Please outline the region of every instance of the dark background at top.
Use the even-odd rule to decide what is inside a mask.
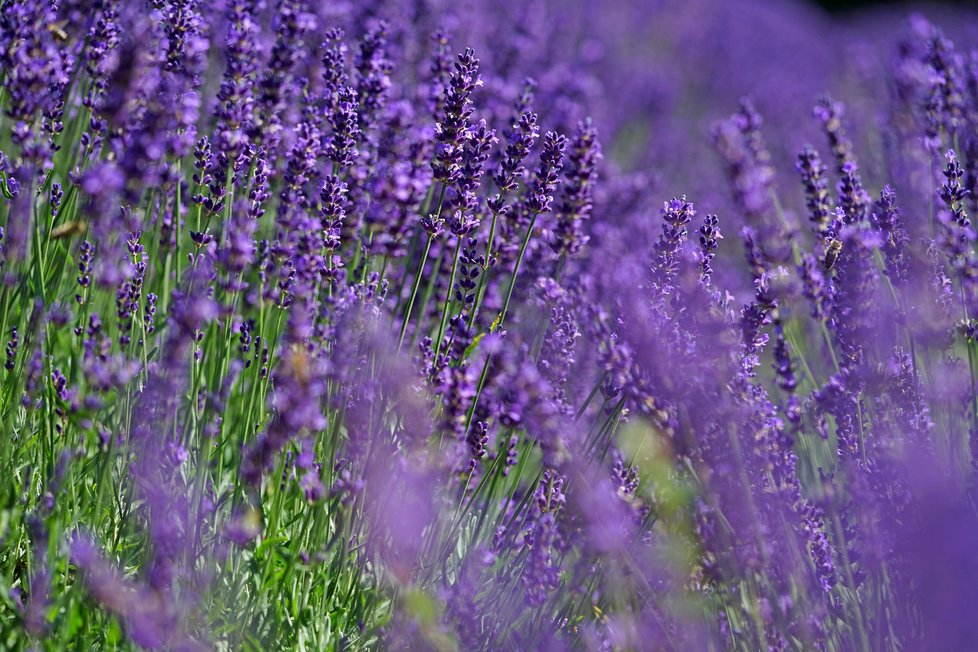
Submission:
[[[817,4],[832,12],[840,13],[849,10],[894,4],[891,0],[816,0]],[[978,7],[978,0],[941,0],[933,4],[937,4]]]

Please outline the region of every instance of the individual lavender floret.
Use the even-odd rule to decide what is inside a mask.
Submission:
[[[35,345],[32,351],[27,366],[24,381],[24,393],[21,402],[25,408],[38,407],[40,404],[39,392],[44,363],[42,351],[40,346]]]
[[[8,371],[13,371],[16,363],[16,358],[19,345],[18,332],[17,328],[12,328],[10,338],[6,344],[5,351],[6,358],[4,367]]]
[[[363,231],[370,234],[368,245],[372,253],[382,253],[397,261],[408,254],[411,230],[416,226],[414,218],[422,212],[425,195],[432,186],[430,160],[431,135],[417,126],[418,110],[405,100],[398,100],[387,109],[382,125],[378,125],[376,139],[380,146],[375,154],[377,162],[374,172],[361,180],[361,199],[365,187],[370,198],[363,217]]]
[[[877,278],[876,269],[873,264],[874,250],[879,247],[879,235],[864,226],[846,226],[840,235],[842,247],[836,269],[836,275],[832,325],[835,329],[843,354],[843,364],[850,364],[854,367],[861,363],[863,348],[872,340],[872,315],[867,313],[866,307],[872,305],[874,288]]]
[[[779,387],[788,395],[784,408],[785,417],[791,427],[791,431],[780,430],[782,439],[791,440],[781,447],[785,450],[785,455],[790,455],[792,459],[791,470],[786,472],[783,476],[792,478],[791,483],[796,483],[796,477],[793,467],[793,463],[796,458],[793,450],[794,434],[800,427],[802,418],[800,401],[796,393],[798,382],[795,374],[787,341],[783,331],[783,324],[778,320],[776,324],[776,336],[774,352],[774,363],[775,379]]]
[[[703,224],[699,230],[699,240],[701,252],[701,264],[700,283],[705,287],[710,285],[713,271],[711,263],[719,246],[719,240],[723,237],[718,225],[719,221],[717,215],[706,215]]]
[[[615,487],[617,494],[622,498],[634,496],[640,484],[639,467],[634,465],[630,466],[626,466],[619,453],[615,451],[615,460],[611,471],[612,481]]]
[[[302,54],[303,36],[311,27],[309,19],[305,13],[303,4],[297,0],[285,0],[277,4],[275,19],[276,37],[265,72],[257,84],[255,121],[252,127],[251,137],[265,146],[275,160],[283,127],[282,118],[296,90],[293,78],[294,70]]]
[[[393,67],[387,53],[388,25],[385,21],[380,21],[365,32],[360,42],[360,47],[356,60],[357,82],[356,86],[359,106],[359,128],[365,132],[374,123],[385,107],[388,90],[391,84],[390,77]]]
[[[235,201],[235,210],[231,211],[226,230],[226,237],[218,252],[218,259],[229,277],[224,281],[226,289],[232,291],[239,289],[240,283],[233,277],[239,277],[251,263],[255,252],[254,234],[257,227],[257,220],[264,212],[263,203],[267,198],[267,184],[268,166],[265,160],[265,150],[256,151],[252,145],[248,145],[242,155],[242,160],[254,166],[254,176],[248,198],[248,210],[244,209],[245,200],[242,198]]]
[[[528,191],[528,196],[526,200],[527,208],[532,214],[537,214],[550,212],[553,200],[553,193],[559,182],[559,175],[563,165],[563,155],[567,142],[567,137],[552,131],[546,134],[544,138],[543,150],[540,157],[540,166]]]
[[[832,592],[837,582],[835,566],[832,557],[832,547],[824,531],[823,527],[825,520],[824,511],[811,501],[806,501],[805,506],[803,527],[810,555],[815,568],[815,574],[821,590],[828,594]]]
[[[543,474],[534,492],[532,506],[523,540],[529,551],[521,576],[521,581],[524,587],[526,600],[529,605],[534,607],[542,605],[549,593],[560,585],[559,567],[553,557],[553,549],[560,544],[557,522],[557,514],[566,501],[564,490],[564,478],[551,469],[546,469]]]
[[[962,225],[952,211],[944,209],[937,211],[935,218],[940,229],[935,243],[949,261],[951,267],[961,282],[961,299],[963,306],[969,317],[978,312],[978,254],[975,253],[974,244],[978,239],[978,235],[965,216],[966,224]],[[938,275],[943,276],[942,266],[937,265]],[[947,284],[946,290],[951,291],[949,279],[944,279]]]
[[[829,196],[829,180],[827,176],[827,170],[818,153],[812,146],[806,145],[798,157],[796,168],[800,174],[805,188],[806,203],[809,219],[818,238],[823,238],[831,220],[831,208]]]
[[[474,424],[469,433],[466,440],[469,447],[469,453],[472,460],[476,461],[481,459],[486,455],[489,438],[489,424],[485,421],[479,421]]]
[[[874,205],[875,209],[872,216],[873,225],[879,230],[883,238],[883,244],[882,248],[885,259],[885,265],[884,272],[895,286],[904,286],[910,281],[909,256],[910,239],[902,220],[900,212],[896,204],[895,193],[891,186],[887,185],[881,191],[879,200]]]
[[[602,158],[601,147],[597,139],[597,133],[589,118],[578,123],[571,145],[562,196],[555,213],[555,226],[550,246],[558,256],[576,256],[588,241],[588,237],[583,231],[584,225],[590,217],[593,206],[593,191],[597,176],[597,167]]]
[[[805,254],[799,266],[799,274],[803,282],[803,293],[810,303],[811,307],[811,316],[821,322],[827,321],[830,316],[832,307],[832,296],[833,292],[829,280],[825,278],[822,270],[815,257],[810,254]]]
[[[444,431],[454,434],[456,439],[464,441],[467,437],[466,429],[468,408],[476,394],[478,377],[474,368],[464,357],[465,351],[472,341],[472,334],[461,315],[451,318],[449,333],[445,337],[451,343],[437,358],[432,360],[429,373],[435,380],[435,393],[441,397],[443,402],[442,419]]]
[[[490,130],[483,119],[471,133],[464,146],[464,162],[456,184],[455,207],[447,221],[448,226],[453,235],[460,238],[465,237],[478,227],[477,205],[478,201],[476,193],[483,174],[483,167],[496,140],[494,130]]]
[[[205,32],[207,28],[197,0],[171,0],[161,7],[163,28],[167,48],[160,88],[160,101],[172,111],[167,111],[160,121],[165,125],[167,154],[175,158],[184,158],[192,148],[196,137],[201,107],[201,87],[207,64],[208,38]]]
[[[254,319],[241,320],[238,330],[239,335],[238,340],[239,341],[238,350],[244,361],[244,368],[247,369],[252,362],[250,354],[253,339],[252,334],[256,324]]]
[[[471,95],[482,83],[479,73],[479,61],[475,56],[474,50],[468,48],[458,55],[444,102],[444,111],[436,126],[436,137],[437,143],[432,167],[435,179],[446,184],[455,183],[460,175],[463,162],[463,148],[473,108]]]
[[[978,137],[972,137],[967,141],[965,158],[966,164],[966,170],[964,184],[967,194],[972,212],[974,213],[978,212]],[[978,97],[978,63],[975,63],[975,77],[976,81],[975,96]]]
[[[778,322],[777,329],[777,336],[775,341],[774,356],[774,368],[776,381],[779,387],[790,395],[794,393],[797,387],[797,379],[792,368],[791,360],[786,339],[785,339],[782,325]]]
[[[683,198],[674,198],[664,203],[661,213],[663,222],[661,235],[652,248],[652,263],[650,277],[651,289],[655,298],[660,298],[671,293],[674,280],[678,270],[678,253],[686,239],[687,227],[695,213],[692,203]]]
[[[345,206],[347,185],[340,181],[338,177],[331,175],[326,177],[320,190],[321,206],[321,225],[324,235],[323,241],[327,268],[326,277],[331,283],[337,280],[339,271],[343,266],[341,258],[337,253],[342,245],[341,234],[346,215]]]
[[[966,228],[970,226],[970,221],[965,210],[964,199],[968,193],[961,182],[965,174],[953,149],[949,149],[946,154],[947,164],[943,171],[946,181],[941,187],[939,193],[941,199],[952,213],[954,219],[961,227]]]
[[[157,309],[158,296],[154,293],[148,293],[146,297],[146,304],[144,310],[144,323],[147,335],[155,333],[155,317]],[[140,345],[144,344],[141,340]]]
[[[953,44],[937,30],[932,28],[934,32],[929,40],[925,60],[932,71],[929,93],[925,103],[925,110],[927,121],[926,144],[934,150],[940,146],[942,132],[953,138],[965,123],[966,101],[962,80],[963,74],[960,64],[953,51]]]
[[[748,225],[743,227],[739,234],[743,243],[744,248],[745,260],[751,273],[752,280],[756,284],[763,278],[771,275],[771,267],[763,253],[756,230],[752,227]]]
[[[754,228],[762,226],[760,221],[771,207],[771,192],[774,185],[775,177],[770,154],[764,142],[760,129],[762,120],[749,98],[743,98],[738,112],[716,126],[714,133],[714,143],[727,165],[728,173],[733,185],[738,205]]]
[[[11,138],[30,162],[30,166],[38,170],[47,169],[52,165],[50,144],[33,135],[33,125],[38,114],[51,111],[61,100],[71,72],[71,60],[66,58],[49,26],[58,22],[57,4],[33,0],[6,5],[0,15],[0,63],[4,71],[4,87],[6,91],[6,113],[12,119]]]
[[[57,91],[58,99],[42,113],[43,118],[41,122],[41,131],[48,134],[47,150],[52,158],[57,152],[61,150],[61,146],[57,141],[58,137],[64,132],[64,113],[65,103],[64,96],[67,91],[67,83],[62,83]],[[50,165],[53,165],[53,159]]]
[[[459,261],[459,277],[455,287],[455,300],[461,303],[463,312],[468,313],[474,303],[479,276],[482,272],[484,263],[484,256],[479,254],[477,249],[478,241],[471,237],[461,249]]]
[[[860,380],[851,371],[853,366],[849,363],[846,368],[830,377],[828,381],[813,394],[814,403],[824,412],[834,417],[836,425],[836,453],[840,459],[848,463],[853,462],[861,465],[863,446],[859,433]]]
[[[255,52],[258,29],[255,20],[256,8],[254,0],[237,0],[230,2],[226,43],[226,66],[221,86],[217,94],[218,104],[214,143],[216,152],[215,164],[210,171],[214,179],[216,196],[222,196],[228,171],[244,150],[247,140],[247,134],[253,129],[254,113],[254,88],[257,57]]]
[[[754,281],[755,290],[754,299],[751,303],[745,305],[741,311],[740,324],[744,348],[741,357],[741,367],[746,377],[751,378],[755,376],[755,370],[760,364],[760,355],[768,342],[768,335],[762,331],[763,327],[768,325],[777,318],[777,304],[770,287],[770,272],[764,270]],[[747,237],[745,243],[750,242],[753,237]],[[745,227],[744,231],[749,233],[749,227]]]
[[[489,207],[496,214],[502,213],[505,207],[504,192],[516,189],[518,180],[525,171],[524,162],[539,136],[539,128],[537,124],[537,114],[525,110],[509,132],[505,132],[507,143],[504,157],[493,179],[498,191],[496,195],[488,200]]]
[[[316,175],[317,161],[320,156],[321,140],[320,134],[314,123],[303,120],[294,131],[294,142],[287,158],[286,169],[282,179],[282,187],[279,195],[278,214],[275,221],[278,228],[278,238],[277,249],[292,247],[301,230],[301,225],[305,218],[306,209],[313,209],[314,193],[307,193],[306,186]]]
[[[326,140],[325,149],[326,156],[338,166],[345,168],[351,167],[360,155],[356,145],[363,136],[359,126],[357,92],[351,87],[347,86],[340,89],[337,94],[334,108],[327,116],[332,132]]]
[[[80,244],[78,258],[78,273],[77,282],[82,291],[74,296],[79,304],[85,304],[87,293],[91,283],[91,275],[94,256],[94,246],[87,239]]]
[[[192,179],[198,184],[199,192],[193,195],[192,201],[209,213],[221,213],[224,208],[225,195],[223,185],[216,180],[217,164],[217,157],[213,155],[211,144],[205,135],[197,143],[195,147],[195,172]],[[203,191],[206,187],[209,192],[206,196]]]
[[[138,305],[142,295],[142,288],[147,266],[144,254],[144,246],[138,241],[141,236],[141,232],[134,232],[129,234],[127,245],[130,256],[133,262],[134,273],[131,278],[122,282],[116,292],[117,316],[119,320],[120,335],[119,340],[122,346],[128,345],[131,340],[130,334],[132,329],[134,316],[138,314]]]
[[[314,439],[310,436],[304,436],[300,444],[300,452],[296,459],[296,467],[300,475],[299,482],[306,500],[313,503],[322,500],[327,494],[321,480],[321,464],[316,460]]]
[[[492,360],[493,364],[485,393],[492,411],[499,416],[499,422],[504,428],[526,429],[533,432],[536,440],[547,456],[561,447],[559,439],[567,434],[557,428],[557,408],[552,401],[539,400],[541,396],[550,396],[554,391],[525,347],[508,349],[501,346],[502,340],[497,340],[488,346],[487,351],[494,351]]]
[[[265,215],[264,205],[269,196],[269,176],[270,172],[269,165],[263,152],[259,150],[254,157],[254,173],[249,195],[250,208],[249,209],[249,217],[253,220],[258,220]]]
[[[429,78],[427,95],[428,109],[432,115],[437,119],[442,113],[452,70],[451,37],[444,32],[438,31],[431,35],[431,40],[434,45],[434,49],[428,69]]]
[[[201,189],[210,186],[213,178],[211,174],[214,164],[213,146],[207,136],[202,136],[196,143],[194,149],[194,168],[193,181]],[[201,195],[196,195],[192,198],[196,204],[205,204],[205,198]],[[216,210],[211,206],[206,206],[210,210]]]
[[[57,182],[53,182],[49,194],[49,203],[52,221],[56,220],[64,194],[61,184]]]
[[[336,110],[340,99],[340,93],[349,86],[349,77],[346,69],[347,47],[344,42],[345,34],[341,28],[333,28],[326,32],[323,47],[322,65],[323,93],[325,114],[329,116]]]
[[[51,379],[55,395],[62,401],[67,401],[69,397],[68,382],[67,378],[60,369],[54,368],[51,373]]]
[[[742,134],[744,134],[747,146],[758,165],[770,165],[771,156],[766,146],[761,130],[763,121],[751,98],[745,97],[740,100],[740,106],[738,112],[733,115],[732,119]]]
[[[515,260],[514,273],[503,312],[504,316],[522,263],[539,215],[550,211],[553,203],[553,194],[559,181],[559,174],[563,164],[563,153],[568,139],[556,132],[551,131],[546,134],[538,166],[522,200],[516,204],[510,219],[505,221],[502,226],[500,250],[507,260]]]
[[[515,467],[518,462],[518,451],[519,437],[514,430],[506,443],[506,456],[502,473],[504,477],[508,476],[511,469]]]
[[[95,8],[96,18],[89,30],[87,39],[87,47],[83,48],[84,67],[91,81],[88,92],[82,99],[82,103],[91,113],[87,129],[80,138],[80,144],[83,151],[89,154],[99,150],[103,136],[108,127],[108,122],[102,114],[101,107],[109,85],[108,72],[111,55],[118,47],[120,29],[117,9],[113,0],[103,0]],[[179,47],[179,40],[171,36],[168,40],[171,48]],[[174,21],[166,21],[170,26]]]
[[[534,102],[536,97],[535,93],[538,86],[537,80],[532,77],[524,77],[521,82],[520,93],[514,104],[514,122],[521,115],[527,111]]]
[[[581,334],[577,316],[573,308],[573,300],[567,291],[550,278],[542,278],[538,281],[543,307],[549,310],[549,323],[539,357],[541,373],[553,389],[552,401],[566,414],[570,414],[574,411],[566,397],[566,384],[575,360],[577,341]]]
[[[836,163],[836,169],[840,175],[844,174],[843,166],[847,163],[853,161],[853,146],[847,135],[842,120],[844,113],[844,104],[824,95],[818,102],[813,112],[815,116],[822,124],[831,146],[831,150]]]
[[[203,27],[196,0],[174,0],[169,2],[159,2],[157,7],[162,13],[166,42],[165,68],[169,71],[190,75],[196,75],[202,48],[206,46],[206,42],[200,33]],[[106,1],[106,5],[112,4]]]
[[[444,218],[440,218],[434,214],[430,213],[429,214],[422,216],[419,221],[423,229],[429,238],[433,239],[441,235],[444,231]]]
[[[896,347],[885,362],[885,367],[889,377],[886,391],[894,408],[892,417],[902,432],[914,446],[929,448],[932,444],[934,425],[929,408],[922,394],[922,387],[916,373],[911,355],[900,347]]]
[[[862,184],[855,161],[850,160],[843,163],[838,189],[839,201],[839,208],[844,211],[844,224],[858,224],[867,220],[869,216],[870,199]]]
[[[493,147],[498,141],[495,130],[490,128],[484,120],[480,120],[476,127],[470,130],[470,134],[466,146],[464,163],[458,185],[463,192],[474,193],[477,189],[485,171],[485,165]],[[473,200],[469,198],[466,206],[468,210],[474,210]]]

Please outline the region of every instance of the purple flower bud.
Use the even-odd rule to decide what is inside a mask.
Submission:
[[[567,142],[566,137],[555,132],[549,132],[545,135],[543,149],[540,159],[540,166],[532,182],[527,199],[527,208],[532,214],[550,212],[553,199],[553,193],[559,183],[559,175],[563,165],[563,155]]]
[[[469,119],[473,110],[471,95],[476,88],[483,84],[479,74],[479,60],[474,57],[474,50],[468,48],[458,55],[446,94],[443,113],[436,126],[436,136],[437,144],[432,167],[435,179],[446,184],[455,183],[460,176],[463,162],[463,144],[467,136],[469,125]]]
[[[818,238],[824,237],[831,220],[831,207],[829,197],[829,180],[827,176],[827,170],[818,153],[813,147],[807,144],[798,157],[796,168],[801,175],[805,191],[806,203],[808,210],[808,217]]]

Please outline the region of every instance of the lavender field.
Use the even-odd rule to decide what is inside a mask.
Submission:
[[[0,591],[0,650],[333,651],[965,651],[978,649],[978,229],[978,10],[961,5],[885,5],[833,14],[799,0],[336,0],[0,0]]]

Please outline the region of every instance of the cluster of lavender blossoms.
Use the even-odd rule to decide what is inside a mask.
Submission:
[[[6,0],[0,4],[0,642],[3,649],[264,650],[966,650],[975,645],[978,571],[978,51],[956,49],[978,25],[978,15],[866,16],[841,23],[796,2],[688,0],[536,3],[254,0]]]

